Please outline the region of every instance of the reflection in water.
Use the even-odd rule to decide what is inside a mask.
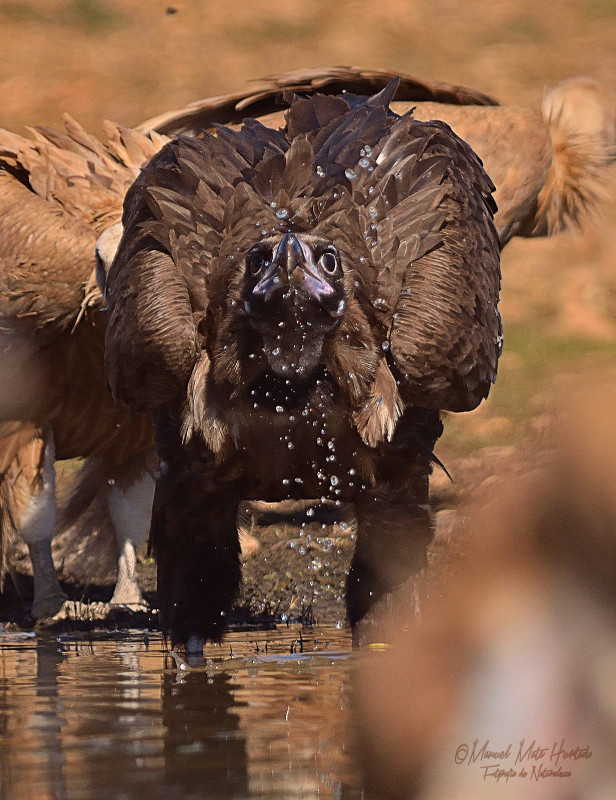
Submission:
[[[229,635],[223,648],[210,648],[201,667],[186,670],[163,653],[160,638],[139,632],[100,639],[0,634],[0,800],[50,800],[102,798],[182,800],[189,798],[285,798],[300,797],[361,798],[348,749],[348,720],[345,697],[350,662],[345,632],[320,630],[303,643],[304,654],[290,655],[295,635],[288,631]]]
[[[230,675],[223,673],[209,677],[206,672],[194,672],[184,675],[165,674],[163,682],[163,719],[166,730],[164,745],[166,798],[207,797],[230,798],[243,797],[248,794],[246,743],[239,731],[239,718],[233,711],[235,702],[231,692]]]

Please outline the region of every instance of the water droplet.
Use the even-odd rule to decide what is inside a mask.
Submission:
[[[273,208],[277,208],[277,204],[276,203],[272,201],[271,203],[270,201],[270,207]]]
[[[315,512],[315,509],[311,507],[306,510],[306,516],[310,517],[314,516]]]
[[[371,162],[366,158],[361,158],[358,163],[360,167],[365,168],[367,168],[371,166]]]
[[[347,168],[346,170],[345,168],[345,176],[350,180],[354,180],[357,176],[357,175],[351,168]]]
[[[280,413],[284,412],[284,407],[280,405],[277,405],[275,408],[276,412],[279,413]]]
[[[280,348],[276,347],[272,352],[272,354],[275,356],[277,356],[281,353]]]
[[[356,470],[353,468],[352,468],[348,470],[348,474],[353,476],[354,475],[356,474]],[[342,525],[341,526],[342,528]]]
[[[263,236],[267,236],[267,231],[263,229],[262,231],[261,229],[261,235]]]
[[[334,475],[333,475],[331,476],[330,477],[330,482],[332,486],[336,486],[339,484],[339,480],[338,476]]]
[[[384,351],[388,351],[390,349],[390,345],[389,341],[385,340],[387,341],[383,341],[381,346]]]
[[[294,449],[294,444],[291,442],[290,441],[287,445],[288,449],[290,450]]]
[[[364,148],[363,147],[366,156],[371,156],[372,154],[372,150],[371,146],[367,145],[365,145]]]
[[[316,170],[316,172],[317,176],[322,177],[326,176],[325,175],[325,172],[322,167],[323,166],[317,165]]]
[[[378,215],[378,212],[376,208],[372,207],[369,210],[369,215],[372,219],[376,219]]]
[[[282,480],[282,484],[285,485],[285,486],[290,484],[290,480],[286,478]]]
[[[285,208],[279,208],[275,213],[277,218],[282,219],[286,219],[289,215],[289,211]]]

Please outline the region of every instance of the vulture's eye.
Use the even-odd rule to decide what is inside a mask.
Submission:
[[[318,263],[323,269],[327,274],[334,274],[338,267],[338,256],[334,252],[330,251],[325,251],[321,256]]]
[[[251,275],[255,276],[259,274],[265,267],[269,265],[269,262],[266,257],[262,252],[256,251],[248,254],[247,261],[247,266]]]

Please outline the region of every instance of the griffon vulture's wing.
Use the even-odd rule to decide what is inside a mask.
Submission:
[[[43,127],[34,130],[31,140],[5,130],[0,130],[0,283],[0,314],[13,320],[27,320],[30,329],[50,331],[73,327],[84,305],[99,306],[102,301],[94,280],[94,249],[96,235],[120,219],[124,195],[142,163],[157,151],[166,140],[155,133],[148,137],[106,122],[107,145],[88,133],[69,117],[64,116],[65,132]]]

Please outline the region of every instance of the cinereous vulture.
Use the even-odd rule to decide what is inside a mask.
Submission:
[[[134,548],[148,531],[153,465],[148,414],[131,415],[112,401],[104,386],[101,356],[106,314],[94,278],[94,240],[99,233],[99,267],[108,267],[113,255],[122,200],[140,165],[167,141],[155,132],[196,134],[220,122],[236,128],[245,116],[256,117],[273,129],[285,122],[278,98],[285,87],[305,96],[314,93],[368,95],[383,88],[393,76],[391,72],[338,67],[280,75],[244,92],[202,100],[142,124],[136,131],[105,123],[109,143],[105,145],[66,117],[66,133],[38,127],[32,140],[0,130],[0,321],[3,333],[3,390],[0,394],[0,507],[4,542],[18,529],[28,541],[33,558],[35,579],[34,615],[45,616],[54,612],[64,600],[52,565],[50,545],[55,515],[54,457],[87,456],[68,506],[62,507],[55,530],[72,524],[89,536],[93,526],[116,531],[120,551],[119,580],[113,599],[119,602],[141,602],[134,571]],[[578,222],[598,206],[605,188],[606,164],[614,157],[614,100],[597,82],[583,78],[564,81],[546,95],[541,113],[503,105],[472,89],[401,77],[391,108],[400,115],[414,107],[416,119],[444,119],[481,157],[495,185],[499,209],[495,220],[502,245],[513,235],[546,235]]]
[[[442,431],[439,410],[465,411],[479,405],[495,379],[502,336],[498,310],[500,245],[493,221],[492,185],[475,153],[442,122],[418,122],[409,112],[400,118],[388,108],[399,83],[395,80],[371,99],[316,94],[305,99],[289,94],[285,128],[277,131],[249,118],[238,132],[222,127],[199,138],[180,136],[154,156],[125,195],[124,233],[107,278],[106,364],[113,396],[138,411],[151,410],[159,462],[150,539],[157,561],[161,622],[173,645],[194,651],[221,637],[241,579],[236,514],[243,499],[325,498],[354,503],[358,524],[357,543],[347,583],[347,612],[354,627],[377,601],[423,566],[432,532],[427,489],[434,444]]]

